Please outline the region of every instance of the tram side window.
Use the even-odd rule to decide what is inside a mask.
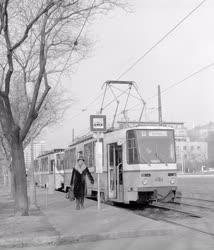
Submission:
[[[42,159],[41,158],[41,163],[42,167],[41,165],[41,171],[44,172],[48,171],[48,158],[47,157]]]
[[[75,166],[76,162],[76,148],[71,148],[73,149],[70,149],[66,151],[65,150],[64,161],[64,168],[67,169],[71,169]]]
[[[113,166],[114,164],[114,149],[112,145],[110,145],[109,152],[109,160],[110,166]]]
[[[56,155],[57,161],[57,169],[59,170],[63,170],[64,168],[64,154],[58,154]]]
[[[128,164],[135,164],[139,163],[138,151],[137,148],[136,141],[136,137],[134,133],[134,131],[130,131],[130,133],[128,133],[127,143],[128,157]]]
[[[64,158],[64,167],[65,169],[69,169],[69,160],[70,150],[66,150],[68,151],[65,151]]]
[[[54,169],[55,160],[51,160],[50,165],[50,172],[53,173]]]
[[[73,148],[70,152],[71,161],[70,162],[70,168],[74,168],[74,167],[76,164],[76,148]]]
[[[39,167],[38,160],[35,160],[34,163],[34,172],[39,172]]]
[[[94,166],[94,144],[95,143],[91,142],[84,145],[84,153],[85,163],[88,168],[89,166],[89,168]]]

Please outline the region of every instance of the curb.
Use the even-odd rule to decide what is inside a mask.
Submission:
[[[115,232],[111,232],[95,234],[76,235],[70,236],[61,236],[57,244],[61,245],[66,244],[78,243],[83,242],[93,242],[107,240],[112,240],[126,238],[131,238],[146,237],[163,236],[170,235],[174,234],[172,230],[144,230],[140,231],[133,231]]]
[[[59,240],[59,235],[55,235],[53,236],[37,236],[23,237],[15,238],[11,237],[6,239],[0,239],[0,249],[3,248],[3,249],[8,248],[17,248],[39,246],[52,245],[56,244]]]
[[[107,240],[112,240],[126,238],[127,238],[150,237],[171,235],[175,233],[176,234],[177,233],[170,230],[165,230],[161,229],[163,230],[150,230],[134,231],[114,232],[110,232],[95,234],[71,235],[67,235],[43,236],[35,237],[33,236],[29,237],[11,238],[13,237],[6,239],[0,239],[0,248],[5,247],[3,248],[24,247],[46,246],[48,245],[64,245],[77,243],[88,242],[93,242]]]

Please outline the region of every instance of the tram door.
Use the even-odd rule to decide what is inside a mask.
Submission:
[[[123,174],[122,155],[122,146],[115,143],[113,143],[108,145],[108,186],[109,198],[111,199],[123,200]]]

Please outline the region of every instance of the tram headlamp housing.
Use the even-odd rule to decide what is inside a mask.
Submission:
[[[170,181],[170,184],[175,184],[175,179],[173,177]]]
[[[145,185],[149,182],[148,181],[147,179],[143,179],[143,185]]]

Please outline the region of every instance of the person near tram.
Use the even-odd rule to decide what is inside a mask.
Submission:
[[[79,210],[79,209],[84,207],[84,199],[87,192],[86,180],[86,176],[88,176],[89,180],[90,180],[91,184],[94,184],[94,180],[87,166],[85,165],[83,156],[79,156],[79,157],[75,166],[72,173],[71,180],[70,184],[73,191],[73,194],[76,201],[76,209]]]

